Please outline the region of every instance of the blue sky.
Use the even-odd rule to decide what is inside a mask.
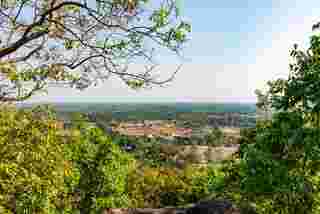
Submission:
[[[310,35],[312,24],[320,20],[320,1],[312,0],[226,0],[222,1],[206,0],[181,0],[183,16],[192,24],[191,40],[184,50],[185,63],[173,82],[164,88],[154,88],[150,90],[133,91],[117,79],[112,78],[104,83],[81,92],[66,88],[49,88],[49,94],[35,97],[30,101],[55,102],[166,102],[184,101],[203,102],[256,102],[254,92],[255,88],[263,88],[267,80],[286,76],[288,72],[289,50],[295,42],[302,46],[306,46]],[[161,73],[173,71],[177,67],[176,58],[159,51],[158,58],[161,64],[158,68]],[[138,64],[130,69],[140,69]]]

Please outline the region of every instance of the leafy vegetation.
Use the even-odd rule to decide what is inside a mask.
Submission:
[[[88,126],[85,116],[77,113],[73,115],[73,125],[69,131],[62,130],[50,107],[40,107],[29,110],[19,110],[12,106],[1,106],[0,113],[0,213],[34,213],[44,214],[73,213],[101,213],[105,208],[116,207],[145,207],[184,206],[189,203],[193,203],[205,198],[230,198],[245,210],[251,209],[258,213],[271,213],[280,214],[305,213],[316,214],[320,211],[320,36],[316,34],[311,37],[310,46],[306,51],[300,50],[296,44],[290,54],[293,59],[288,78],[267,82],[269,87],[266,93],[257,90],[258,101],[257,106],[266,112],[273,111],[272,120],[263,120],[258,122],[255,128],[241,130],[239,158],[217,165],[200,168],[189,166],[181,170],[173,166],[160,152],[161,139],[150,139],[146,138],[132,139],[121,136],[106,136],[101,129]],[[178,9],[174,1],[167,1],[150,14],[148,21],[138,28],[127,28],[139,21],[139,11],[147,1],[96,1],[96,7],[91,7],[81,1],[67,2],[56,1],[51,4],[46,1],[1,1],[0,10],[5,13],[11,12],[17,16],[13,24],[9,16],[5,18],[9,26],[13,26],[15,42],[8,42],[9,46],[0,47],[0,58],[5,60],[0,62],[0,69],[9,84],[4,84],[0,91],[0,101],[24,100],[47,86],[48,80],[58,82],[70,81],[80,89],[87,87],[93,82],[88,73],[100,73],[98,67],[107,69],[109,73],[118,75],[131,87],[136,89],[152,83],[159,84],[164,83],[153,81],[148,71],[142,74],[123,73],[119,67],[129,64],[127,60],[146,52],[142,48],[147,36],[162,46],[177,52],[187,39],[187,35],[191,30],[190,25],[180,20],[174,25],[168,20],[177,19]],[[98,22],[91,33],[87,22],[96,22],[102,17],[115,14],[112,20],[117,20],[123,13],[127,14],[127,22],[106,27]],[[60,61],[51,57],[65,51],[82,53],[89,48],[95,50],[93,55],[79,62],[80,57]],[[206,113],[196,113],[189,118],[187,114],[179,114],[180,119],[192,121],[192,125],[199,127],[208,122]],[[33,17],[36,22],[25,24],[17,17],[25,7],[36,10],[40,17]],[[205,139],[206,144],[219,145],[223,143],[223,134],[215,128]],[[121,32],[123,37],[103,40],[94,36],[97,32],[108,33],[112,27]],[[86,39],[79,39],[76,34],[65,35],[65,29],[69,27],[71,32],[79,26],[90,38]],[[29,54],[21,58],[10,54],[21,51],[22,46],[33,41]],[[80,22],[72,25],[59,14],[64,12]],[[26,69],[22,66],[30,60],[35,60],[39,66]],[[48,41],[62,47],[58,50],[51,49]],[[24,83],[33,83],[32,88],[23,88]],[[131,144],[136,146],[133,150],[123,149]],[[79,67],[80,77],[72,71]],[[84,66],[88,60],[91,66]],[[134,56],[129,54],[135,49]],[[43,48],[46,43],[49,49]],[[320,28],[318,23],[314,29]],[[114,67],[110,71],[110,63]]]
[[[161,139],[157,139],[144,137],[132,137],[117,135],[113,135],[112,138],[113,143],[120,146],[123,150],[126,150],[126,147],[131,146],[133,147],[128,152],[132,154],[136,160],[141,162],[145,166],[153,167],[168,166],[173,166],[176,164],[175,163],[169,160],[164,154],[160,153],[160,149]]]
[[[77,191],[80,196],[79,208],[82,212],[89,213],[96,213],[101,211],[101,209],[111,207],[124,207],[129,206],[129,199],[126,190],[127,177],[129,172],[135,168],[135,160],[128,154],[122,152],[118,146],[112,143],[111,139],[105,136],[101,130],[96,128],[92,128],[83,131],[81,135],[65,146],[65,152],[66,156],[77,172],[78,182],[73,188],[69,189]],[[75,180],[71,179],[71,183]]]
[[[274,117],[272,122],[262,127],[257,127],[257,132],[256,143],[249,145],[244,152],[242,159],[242,164],[241,169],[243,174],[241,180],[241,188],[250,200],[260,200],[260,203],[270,203],[264,207],[260,207],[262,211],[266,211],[276,213],[312,213],[312,209],[318,209],[319,205],[316,200],[320,183],[318,171],[319,167],[319,153],[320,145],[317,137],[319,129],[304,128],[302,116],[298,113],[294,112],[284,112],[278,114]]]
[[[241,200],[255,202],[257,211],[261,213],[318,213],[320,208],[319,199],[320,176],[319,172],[320,162],[319,150],[320,148],[319,103],[317,98],[320,91],[319,85],[319,49],[320,45],[319,40],[319,35],[315,35],[311,37],[310,48],[305,52],[298,49],[296,44],[291,53],[294,63],[290,65],[290,74],[288,79],[279,79],[268,83],[269,89],[265,95],[260,91],[256,91],[259,99],[258,106],[265,110],[272,109],[275,111],[271,121],[262,121],[258,123],[256,129],[242,133],[246,135],[241,142],[245,145],[242,146],[240,163],[235,165],[239,172],[232,171],[239,177],[239,183],[238,190],[241,194]],[[250,142],[255,135],[254,144]]]
[[[215,128],[211,130],[210,133],[205,136],[204,142],[206,142],[206,144],[215,146],[222,145],[224,142],[224,135],[222,131],[218,128]]]
[[[213,189],[218,189],[223,181],[224,174],[217,167],[203,168],[188,167],[181,171],[173,168],[167,168],[161,167],[153,168],[147,167],[142,169],[140,173],[133,174],[129,180],[128,187],[129,185],[129,193],[132,199],[132,206],[137,207],[156,207],[177,206],[181,206],[198,201],[209,196]]]
[[[63,192],[65,169],[64,164],[66,163],[63,154],[63,144],[57,128],[55,126],[55,120],[49,117],[46,120],[38,119],[36,115],[31,112],[18,111],[13,107],[1,107],[0,114],[0,208],[0,213],[52,213],[54,209],[60,193]]]
[[[94,1],[80,0],[68,1],[56,0],[25,0],[21,1],[9,0],[1,0],[0,5],[1,18],[0,33],[0,68],[3,79],[0,92],[0,101],[18,101],[27,99],[37,93],[47,89],[49,84],[67,85],[81,90],[105,80],[111,75],[116,76],[133,89],[155,85],[162,85],[172,80],[179,67],[168,77],[160,79],[152,73],[156,65],[153,59],[153,48],[166,49],[175,55],[180,53],[183,46],[188,40],[188,36],[191,31],[191,25],[182,19],[179,7],[175,0],[165,0],[160,2],[144,0],[116,0],[104,1],[98,0]],[[138,73],[127,69],[135,62],[147,65]],[[27,19],[26,14],[30,15]]]
[[[89,129],[71,129],[68,135],[64,135],[57,126],[57,122],[52,115],[40,108],[34,109],[35,111],[17,110],[13,107],[6,107],[0,110],[0,130],[1,136],[0,145],[0,207],[1,213],[76,213],[80,211],[88,213],[95,213],[106,207],[120,207],[129,205],[129,200],[126,189],[128,172],[135,167],[135,161],[130,155],[123,152],[100,130],[95,128]]]

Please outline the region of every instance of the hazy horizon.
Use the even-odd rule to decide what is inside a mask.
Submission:
[[[109,104],[107,103],[113,104],[122,103],[124,104],[129,103],[154,104],[181,104],[179,103],[191,104],[195,103],[200,104],[250,104],[254,105],[257,103],[255,102],[240,102],[242,101],[235,102],[237,101],[229,102],[220,102],[200,101],[116,101],[118,102],[112,101],[108,101],[104,102],[98,101],[62,101],[58,102],[52,101],[22,101],[20,102],[16,102],[19,104],[35,104],[39,103],[43,104],[50,103],[60,104],[75,103],[86,103],[101,104]]]

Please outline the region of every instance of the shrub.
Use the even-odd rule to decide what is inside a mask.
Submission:
[[[155,168],[146,167],[142,171],[131,174],[128,185],[128,189],[132,204],[133,207],[155,207],[178,206],[182,206],[190,203],[194,203],[209,196],[213,191],[218,189],[223,176],[220,172],[220,175],[217,170],[212,168],[202,168],[188,167],[181,171],[171,168]]]
[[[319,209],[319,202],[315,199],[318,197],[317,192],[320,185],[319,178],[319,174],[315,173],[319,166],[319,154],[320,146],[318,138],[320,130],[316,128],[304,127],[303,116],[297,112],[283,112],[275,115],[272,122],[267,122],[263,125],[257,127],[256,143],[249,146],[245,149],[243,156],[241,170],[242,174],[241,179],[241,188],[243,193],[247,196],[249,200],[255,200],[259,204],[258,208],[261,212],[274,213],[314,213],[314,209]]]
[[[13,107],[4,106],[0,111],[0,213],[52,213],[55,211],[59,193],[63,191],[65,170],[64,166],[65,162],[63,154],[63,146],[61,138],[54,119],[43,112],[44,118],[39,118],[40,112],[34,112],[22,110],[18,110]]]
[[[134,158],[137,160],[141,161],[145,165],[152,167],[157,167],[171,165],[175,164],[173,163],[166,157],[161,153],[160,152],[160,146],[162,142],[161,139],[150,138],[144,137],[139,137],[135,138],[126,136],[114,135],[112,138],[112,142],[118,145],[123,148],[126,145],[134,145],[135,149],[129,152],[134,156]]]
[[[101,130],[97,128],[91,128],[84,131],[80,137],[71,139],[74,140],[66,146],[65,151],[66,156],[80,173],[78,180],[74,188],[70,188],[71,192],[79,191],[80,195],[79,209],[86,213],[92,213],[100,212],[103,208],[128,207],[129,205],[129,199],[126,190],[126,186],[129,172],[135,168],[135,160],[128,154],[122,151],[118,146],[113,143],[109,137],[105,136]]]
[[[240,141],[239,139],[240,147],[239,152],[241,157],[243,157],[244,152],[248,146],[248,145],[253,144],[256,142],[256,127],[254,128],[241,128],[240,131]]]
[[[212,129],[210,133],[206,136],[205,137],[205,144],[216,146],[220,145],[224,143],[224,135],[222,131],[218,128],[213,128],[215,129]]]
[[[81,131],[76,128],[69,130],[69,134],[59,129],[53,113],[47,108],[38,107],[31,110],[18,110],[14,108],[4,107],[0,112],[0,213],[34,213],[38,214],[59,213],[99,213],[103,208],[116,207],[125,207],[129,205],[129,200],[126,188],[128,174],[135,165],[135,161],[130,155],[125,153],[97,128],[84,128],[85,124],[81,125]]]

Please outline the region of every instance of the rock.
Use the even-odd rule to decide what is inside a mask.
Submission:
[[[185,160],[177,159],[176,162],[176,167],[180,169],[183,169],[185,166],[186,165]]]
[[[188,209],[187,208],[186,214],[240,214],[240,210],[232,205],[232,203],[226,200],[209,200],[211,201],[206,201],[200,202],[192,207]]]
[[[240,209],[234,207],[232,203],[226,200],[210,200],[208,201],[203,201],[196,204],[190,208],[161,208],[157,209],[149,208],[130,208],[126,209],[122,208],[113,208],[105,209],[103,213],[104,214],[240,214]]]
[[[106,208],[108,209],[103,209],[105,210],[101,213],[104,214],[128,214],[128,209],[120,208]]]
[[[171,208],[161,208],[157,209],[149,208],[134,208],[132,209],[128,209],[131,210],[127,213],[130,214],[185,214],[185,209]]]

